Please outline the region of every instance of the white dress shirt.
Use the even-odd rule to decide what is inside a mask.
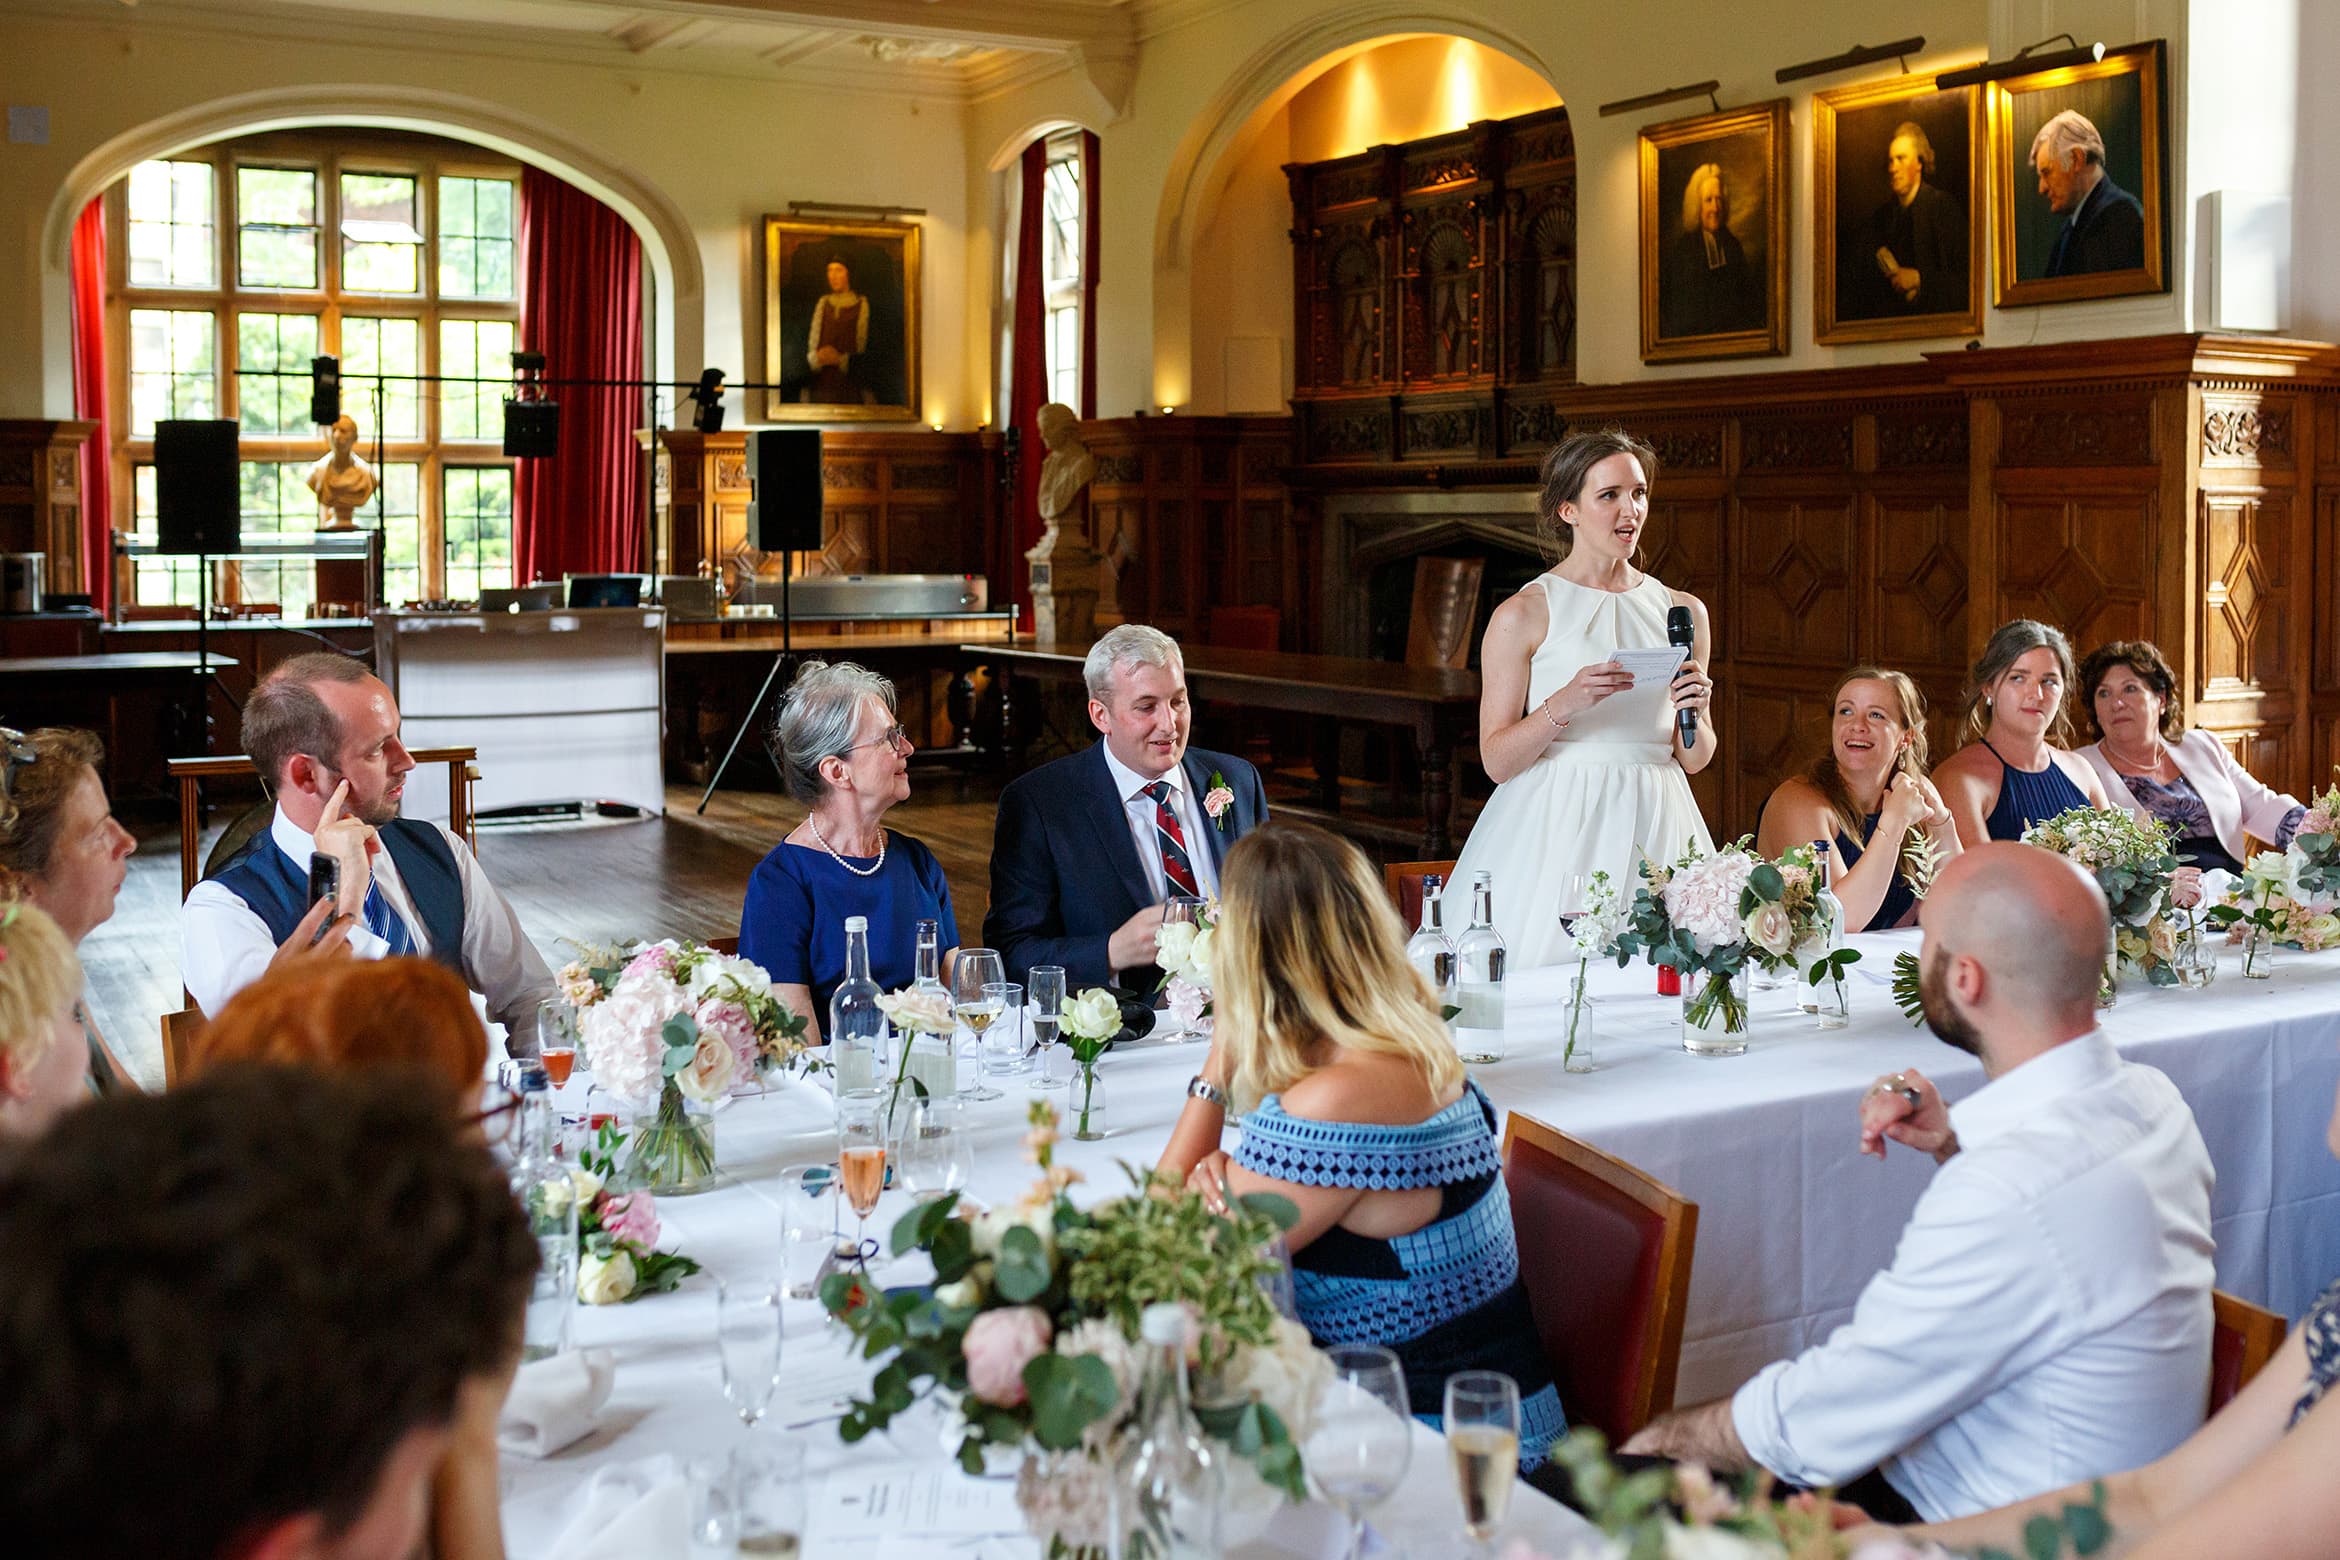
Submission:
[[[1106,763],[1124,805],[1125,816],[1155,900],[1165,901],[1169,891],[1163,866],[1154,800],[1144,792],[1152,782],[1120,762],[1107,744],[1104,748]],[[1183,761],[1159,778],[1170,787],[1169,804],[1178,821],[1201,897],[1216,898],[1217,884],[1211,844],[1203,838],[1203,829],[1211,826],[1188,788]]]
[[[1876,1466],[1929,1522],[1976,1513],[2070,1484],[2142,1466],[2172,1450],[2204,1419],[2212,1330],[2211,1164],[2189,1108],[2160,1071],[2122,1060],[2100,1030],[2067,1042],[1997,1078],[1950,1111],[1961,1150],[1940,1169],[1914,1209],[1891,1264],[1865,1287],[1851,1320],[1821,1345],[1761,1371],[1732,1398],[1733,1424],[1751,1457],[1786,1480],[1813,1487],[1840,1484]]]
[[[474,993],[482,998],[488,1018],[505,1028],[513,1055],[532,1054],[536,1047],[538,1003],[558,995],[551,971],[461,838],[437,824],[454,857],[464,893],[463,972]],[[196,884],[183,907],[181,960],[183,985],[205,1013],[216,1015],[234,994],[263,975],[279,944],[259,915],[226,887],[209,880]],[[405,923],[417,954],[431,953],[429,936],[387,848],[374,852],[368,869],[390,910]],[[272,819],[271,838],[305,881],[315,841],[279,808]],[[362,919],[349,930],[349,947],[361,958],[387,957],[390,946],[364,926]]]

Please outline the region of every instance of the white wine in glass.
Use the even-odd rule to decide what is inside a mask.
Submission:
[[[1496,1535],[1503,1524],[1518,1475],[1520,1408],[1517,1384],[1502,1372],[1470,1371],[1450,1375],[1445,1390],[1443,1423],[1467,1537],[1482,1545]]]
[[[1000,1098],[999,1092],[986,1084],[981,1064],[981,1035],[1004,1011],[997,998],[986,994],[986,986],[1005,982],[1004,961],[995,949],[961,949],[952,965],[951,986],[954,1012],[976,1038],[974,1086],[961,1092],[965,1099],[976,1102]]]

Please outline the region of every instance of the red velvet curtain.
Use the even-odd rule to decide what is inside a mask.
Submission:
[[[85,588],[101,612],[110,611],[114,586],[110,539],[112,512],[110,489],[111,472],[105,337],[106,239],[102,196],[91,199],[76,220],[71,243],[72,345],[74,411],[76,418],[94,420],[98,427],[81,452],[82,526],[81,573]]]
[[[642,377],[643,296],[640,241],[621,217],[590,196],[531,166],[523,170],[519,240],[522,287],[521,347],[546,354],[546,376],[555,380],[636,380]],[[642,517],[642,455],[634,435],[642,419],[643,393],[639,388],[557,386],[548,392],[561,407],[558,455],[517,461],[514,489],[515,581],[557,580],[566,572],[635,572],[644,567],[645,538]]]
[[[1097,329],[1096,299],[1101,241],[1100,141],[1093,132],[1081,132],[1081,194],[1084,226],[1081,265],[1082,287],[1080,413],[1085,420],[1096,417]]]
[[[1019,453],[1008,555],[1000,560],[995,579],[1009,580],[1021,627],[1031,627],[1029,574],[1024,554],[1039,541],[1043,529],[1037,507],[1039,479],[1046,452],[1037,427],[1037,414],[1048,399],[1044,258],[1046,141],[1037,139],[1026,148],[1021,161],[1021,199],[1012,341],[1010,425],[1019,432]]]

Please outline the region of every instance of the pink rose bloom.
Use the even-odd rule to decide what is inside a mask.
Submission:
[[[1003,1409],[1021,1406],[1028,1395],[1021,1374],[1025,1366],[1048,1349],[1053,1328],[1046,1314],[1035,1306],[1018,1306],[983,1312],[972,1321],[963,1340],[970,1388],[981,1401]]]
[[[713,1037],[729,1047],[736,1059],[735,1088],[751,1085],[760,1057],[760,1047],[751,1018],[743,1005],[730,1001],[708,1000],[699,1004],[694,1015],[702,1037]]]
[[[1205,795],[1203,802],[1206,813],[1213,819],[1219,818],[1235,799],[1231,788],[1221,786],[1211,788]]]
[[[653,974],[672,978],[675,967],[673,951],[659,945],[652,945],[636,955],[624,968],[621,979]]]
[[[631,1244],[646,1252],[654,1250],[662,1232],[652,1194],[638,1191],[621,1195],[603,1194],[599,1209],[603,1229],[615,1240]]]
[[[1213,993],[1181,977],[1173,977],[1167,991],[1167,1010],[1183,1030],[1191,1033],[1198,1030],[1211,1005]]]
[[[2320,807],[2311,807],[2307,811],[2298,831],[2299,835],[2327,835],[2333,833],[2335,820],[2330,812]]]

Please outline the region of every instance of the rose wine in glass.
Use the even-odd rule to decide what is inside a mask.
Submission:
[[[849,1097],[838,1102],[840,1183],[857,1216],[856,1256],[865,1269],[869,1266],[866,1221],[876,1208],[885,1185],[887,1166],[885,1099],[881,1097]]]
[[[574,1047],[553,1047],[547,1046],[540,1051],[540,1058],[549,1081],[556,1089],[565,1087],[572,1075],[576,1054]]]

